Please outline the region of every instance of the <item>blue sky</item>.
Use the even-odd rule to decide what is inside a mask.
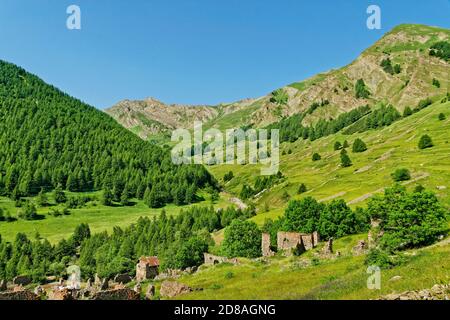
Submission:
[[[139,99],[152,96],[169,103],[214,104],[264,95],[276,88],[330,69],[345,65],[394,26],[401,23],[420,23],[450,28],[450,0],[414,1],[393,0],[385,1],[345,0],[327,1],[278,0],[133,0],[128,1],[96,0],[0,0],[0,58],[17,64],[70,94],[99,108],[108,107],[123,99]],[[366,9],[369,4],[378,4],[382,11],[382,30],[370,30],[366,28]],[[66,9],[71,3],[81,7],[82,30],[68,30],[66,26]]]

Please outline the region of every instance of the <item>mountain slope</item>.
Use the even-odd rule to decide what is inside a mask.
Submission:
[[[173,122],[172,118],[177,109],[160,104],[153,107],[153,111],[143,113],[140,109],[144,102],[133,102],[121,103],[106,111],[127,128],[138,128],[145,127],[145,120],[136,115],[141,113],[150,121],[157,121],[160,125],[151,127],[142,136],[146,137],[151,134],[176,127],[189,127],[194,120],[202,120],[206,127],[229,128],[250,125],[257,127],[262,127],[279,120],[283,117],[306,111],[314,104],[323,105],[312,109],[311,113],[302,120],[306,124],[315,123],[319,119],[328,119],[366,104],[373,105],[377,102],[391,103],[401,111],[407,106],[414,106],[424,97],[442,94],[449,90],[449,62],[429,54],[429,48],[435,43],[441,41],[450,41],[450,30],[422,25],[400,25],[388,33],[372,46],[366,50],[352,63],[342,68],[317,75],[309,79],[289,85],[258,99],[242,101],[231,104],[207,108],[199,107],[183,108],[181,118],[190,120]],[[367,98],[356,98],[355,85],[359,79],[363,79],[370,94]],[[288,98],[284,101],[278,101],[276,95],[280,93]],[[382,67],[383,60],[390,62],[391,67]],[[440,88],[433,85],[433,79],[440,81]],[[394,73],[391,68],[396,68]]]
[[[0,193],[16,198],[37,194],[41,188],[50,190],[59,185],[71,191],[83,191],[105,189],[111,189],[116,202],[124,193],[128,196],[142,194],[147,187],[157,195],[159,205],[173,201],[172,190],[181,186],[196,188],[211,183],[212,179],[205,169],[199,166],[185,166],[179,167],[172,164],[169,152],[143,141],[122,127],[108,115],[67,95],[13,64],[0,61],[0,151]]]

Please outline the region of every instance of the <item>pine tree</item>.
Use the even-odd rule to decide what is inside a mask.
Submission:
[[[403,117],[407,117],[413,114],[413,113],[412,109],[409,106],[405,107],[405,108],[403,112]]]
[[[434,146],[432,141],[431,137],[427,135],[423,135],[420,139],[418,144],[418,148],[421,149],[429,148]]]
[[[61,185],[59,185],[55,188],[54,193],[54,197],[55,201],[57,204],[64,203],[68,200],[67,199],[65,192],[62,189]]]
[[[312,161],[317,161],[321,160],[321,156],[317,153],[314,153],[312,157]]]
[[[341,156],[340,154],[341,162],[341,166],[345,168],[346,167],[348,167],[352,166],[352,163],[350,158],[345,150],[346,149],[342,149]]]
[[[336,141],[334,145],[334,150],[336,151],[341,149],[342,147],[341,143],[338,141]]]
[[[106,188],[103,193],[102,198],[102,204],[106,206],[112,206],[114,198],[112,191],[108,188]]]
[[[37,201],[39,206],[44,207],[48,205],[48,199],[42,187],[38,195]]]
[[[304,183],[300,184],[300,185],[297,192],[299,194],[305,193],[307,190],[307,188],[305,184]]]
[[[365,143],[359,138],[358,138],[353,142],[352,152],[357,153],[363,152],[367,150],[367,147]]]

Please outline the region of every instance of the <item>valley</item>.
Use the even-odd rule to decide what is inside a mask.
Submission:
[[[389,295],[449,284],[450,278],[450,162],[450,30],[422,25],[405,24],[395,27],[348,65],[275,90],[265,96],[212,106],[167,105],[155,98],[122,101],[103,112],[81,102],[15,65],[0,60],[0,271],[1,291],[34,293],[34,298],[60,297],[82,299],[120,294],[137,299],[389,299]],[[269,177],[261,175],[261,163],[175,165],[171,157],[171,132],[178,128],[193,129],[193,121],[202,121],[203,129],[280,129],[279,171]],[[375,291],[367,287],[368,266],[380,269],[382,286]],[[71,288],[67,267],[80,267],[81,278],[77,288]],[[298,242],[285,248],[280,243],[284,233],[298,238]],[[308,247],[303,238],[319,233],[321,241]],[[264,235],[270,238],[264,251]],[[17,279],[29,280],[19,285]]]

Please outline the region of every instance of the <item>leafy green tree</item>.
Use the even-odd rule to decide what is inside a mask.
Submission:
[[[255,258],[261,255],[261,232],[253,221],[244,221],[237,219],[232,222],[231,225],[226,228],[224,234],[224,239],[222,245],[222,249],[224,254],[229,257],[240,257]]]
[[[363,152],[367,150],[367,147],[365,143],[359,138],[358,138],[353,142],[352,152],[357,153]]]
[[[307,233],[311,233],[318,230],[318,221],[319,221],[321,212],[324,210],[325,205],[316,201],[313,197],[306,197],[300,200],[294,200],[290,201],[286,210],[284,216],[283,230],[290,231],[302,232]]]
[[[411,179],[411,175],[408,169],[404,168],[400,168],[396,170],[391,174],[393,180],[397,182],[410,180]]]
[[[440,203],[434,193],[428,191],[408,193],[404,187],[398,185],[394,187],[386,189],[384,195],[371,198],[368,204],[368,212],[371,217],[380,220],[379,228],[383,233],[379,244],[380,248],[385,249],[391,252],[394,250],[402,250],[431,244],[438,240],[439,236],[444,234],[447,229],[447,220],[446,211]]]
[[[430,136],[425,134],[425,135],[422,136],[419,141],[418,146],[419,149],[424,149],[433,147],[434,145]]]

